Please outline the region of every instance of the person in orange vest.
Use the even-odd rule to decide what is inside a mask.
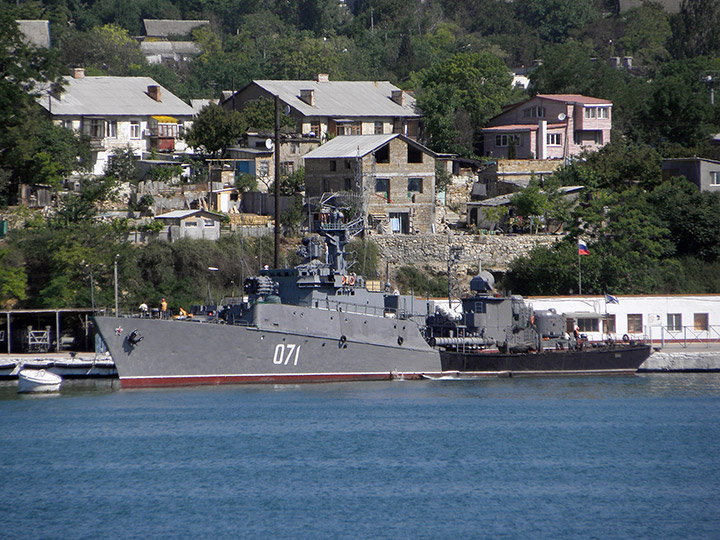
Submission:
[[[161,299],[161,303],[160,308],[161,312],[160,314],[162,319],[166,319],[167,317],[167,303],[165,298],[164,297]]]

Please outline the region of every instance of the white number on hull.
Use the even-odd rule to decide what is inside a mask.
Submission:
[[[275,350],[273,359],[273,363],[277,365],[288,365],[292,359],[294,366],[297,366],[300,349],[300,345],[290,344],[277,344]]]

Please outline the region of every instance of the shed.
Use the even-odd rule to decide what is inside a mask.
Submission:
[[[165,225],[164,230],[159,234],[159,239],[172,242],[182,238],[218,240],[220,236],[220,228],[222,220],[222,216],[215,213],[200,209],[194,210],[178,210],[169,212],[155,217],[156,220],[161,220]]]

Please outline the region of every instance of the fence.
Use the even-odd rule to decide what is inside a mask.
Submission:
[[[664,326],[654,327],[650,326],[647,333],[652,341],[657,341],[659,337],[660,344],[664,347],[668,343],[676,344],[682,347],[687,347],[691,344],[699,345],[703,345],[708,348],[720,344],[720,325],[710,325],[705,329],[699,329],[692,326],[684,326],[677,328]]]

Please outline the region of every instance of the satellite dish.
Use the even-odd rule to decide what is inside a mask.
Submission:
[[[559,121],[564,121],[566,118],[566,114],[564,113],[559,113],[557,118],[558,118]]]
[[[265,142],[265,146],[268,150],[272,150],[274,146],[273,140],[271,138],[267,138]]]

